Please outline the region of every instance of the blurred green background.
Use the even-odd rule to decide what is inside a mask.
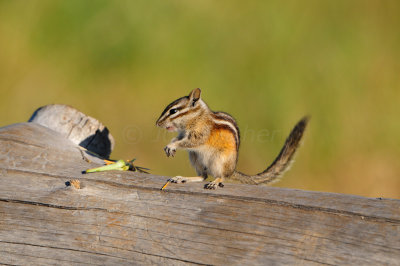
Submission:
[[[212,109],[226,111],[236,118],[243,133],[238,169],[247,173],[255,173],[264,169],[275,157],[294,124],[305,114],[312,114],[312,119],[293,167],[276,186],[313,190],[356,194],[365,196],[400,198],[400,1],[370,0],[351,1],[347,0],[329,1],[314,0],[282,1],[175,1],[94,1],[74,0],[8,1],[0,0],[0,126],[26,121],[37,107],[53,103],[68,104],[101,121],[108,127],[116,140],[116,147],[111,157],[127,159],[135,157],[139,165],[151,168],[153,173],[161,175],[193,175],[186,152],[180,151],[174,159],[165,157],[163,148],[174,135],[155,127],[155,121],[168,103],[198,87],[203,89],[202,96]]]

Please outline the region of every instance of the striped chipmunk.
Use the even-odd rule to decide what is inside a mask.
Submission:
[[[247,175],[236,170],[240,140],[240,135],[238,126],[234,118],[228,114],[223,112],[213,112],[201,98],[201,89],[195,89],[187,96],[182,97],[174,101],[167,106],[157,121],[156,125],[169,131],[174,131],[178,132],[178,136],[172,139],[171,141],[164,149],[168,157],[175,155],[177,149],[184,149],[188,150],[190,161],[196,171],[198,176],[192,177],[187,177],[177,176],[169,179],[162,189],[169,183],[200,182],[205,180],[209,175],[213,176],[215,180],[206,184],[203,188],[210,189],[216,189],[218,186],[223,187],[222,183],[226,177],[239,183],[252,184],[266,184],[277,180],[289,167],[295,153],[299,145],[308,121],[308,117],[305,117],[297,123],[286,140],[278,156],[268,168],[259,174],[253,175]]]

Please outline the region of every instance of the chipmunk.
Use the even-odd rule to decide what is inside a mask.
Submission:
[[[196,182],[204,181],[209,175],[213,176],[215,180],[206,184],[204,189],[216,189],[218,186],[223,187],[222,183],[226,177],[241,183],[252,184],[266,184],[277,180],[288,168],[298,147],[308,121],[308,117],[305,117],[298,122],[288,137],[278,156],[268,168],[259,174],[253,175],[246,175],[236,170],[240,140],[240,135],[238,126],[234,118],[228,114],[223,112],[213,112],[201,98],[201,90],[198,88],[192,91],[188,96],[181,97],[168,105],[157,120],[156,125],[169,131],[174,131],[178,132],[178,136],[172,139],[170,143],[163,149],[168,157],[175,155],[177,149],[184,149],[188,150],[191,164],[195,169],[198,176],[192,177],[175,176],[167,181],[173,183]]]

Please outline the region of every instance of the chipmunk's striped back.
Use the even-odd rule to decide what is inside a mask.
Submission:
[[[228,114],[224,112],[213,112],[211,116],[213,122],[217,127],[221,128],[225,128],[229,130],[233,134],[235,139],[236,148],[237,152],[239,150],[240,142],[240,132],[236,122],[234,118]]]

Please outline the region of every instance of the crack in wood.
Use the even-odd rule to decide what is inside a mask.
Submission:
[[[53,246],[34,244],[29,243],[23,242],[25,243],[18,242],[4,241],[0,240],[0,243],[9,244],[20,245],[36,247],[46,248],[62,250],[72,251],[91,254],[98,255],[100,255],[115,258],[124,260],[128,260],[126,258],[115,256],[103,253],[87,251],[85,250],[81,250],[77,249],[67,248]]]
[[[5,137],[3,134],[0,138],[0,142],[1,141],[12,143],[16,143],[21,144],[38,148],[42,149],[46,149],[47,147],[44,146],[31,143],[16,139],[12,138]]]
[[[19,252],[1,251],[0,252],[0,253],[4,253],[13,255],[17,256],[21,256],[31,258],[44,259],[48,260],[57,261],[57,263],[58,265],[60,261],[62,262],[75,263],[79,263],[79,265],[85,264],[86,265],[94,265],[90,263],[85,263],[81,261],[65,260],[66,259],[54,258],[50,258],[42,256],[35,256],[32,254],[26,255],[28,254],[22,254]],[[0,265],[15,265],[13,264],[4,264],[1,262],[0,261]],[[13,244],[9,242],[5,242],[3,243],[11,244]],[[100,265],[102,264],[98,264],[96,265]],[[2,243],[1,240],[0,243]]]
[[[26,243],[17,242],[3,241],[0,240],[0,243],[19,245],[38,247],[45,248],[62,250],[78,252],[96,255],[99,255],[113,258],[118,259],[124,260],[128,262],[133,262],[127,258],[115,256],[108,254],[104,253],[94,252],[83,250],[67,248],[51,246]],[[196,262],[165,256],[154,254],[139,251],[131,250],[132,252],[147,256],[156,257],[158,258],[171,260],[194,264],[197,265],[209,265],[211,264],[207,264]]]
[[[20,200],[10,199],[6,199],[0,198],[0,202],[5,202],[23,204],[32,205],[46,207],[54,208],[58,209],[71,210],[85,210],[90,211],[92,210],[110,212],[114,212],[112,211],[104,208],[90,207],[81,207],[65,206],[39,202]]]
[[[171,247],[175,247],[192,251],[198,251],[201,253],[207,253],[207,250],[201,249],[188,248],[177,245],[171,245]],[[127,251],[137,252],[139,251],[120,247],[116,246],[113,246],[102,244],[103,247],[105,247],[117,249]],[[139,240],[147,241],[152,242],[159,244],[163,244],[163,242],[155,240],[150,238],[136,237]],[[101,237],[104,238],[108,238],[120,240],[127,240],[130,238],[122,238],[114,237],[110,235],[103,235],[102,233]],[[199,243],[209,247],[211,244],[193,241],[186,239],[181,239],[175,238],[180,241],[185,241],[195,243]],[[73,231],[73,233],[79,233],[80,235],[95,236],[97,235],[95,234],[85,233]],[[26,230],[26,227],[22,230],[29,232],[39,232],[36,230]],[[230,256],[233,257],[237,257],[235,258],[239,259],[242,257],[231,254]],[[214,251],[214,255],[217,254],[223,256],[227,254],[223,253],[215,253]],[[281,254],[288,255],[292,256],[292,254],[281,253]],[[239,250],[238,248],[233,248],[229,247],[227,248]],[[64,234],[59,233],[60,237]],[[169,250],[167,250],[168,252],[172,253],[174,253]],[[146,231],[143,229],[138,229],[144,231]],[[157,232],[155,231],[150,231],[153,232]],[[67,231],[64,233],[68,233]]]

